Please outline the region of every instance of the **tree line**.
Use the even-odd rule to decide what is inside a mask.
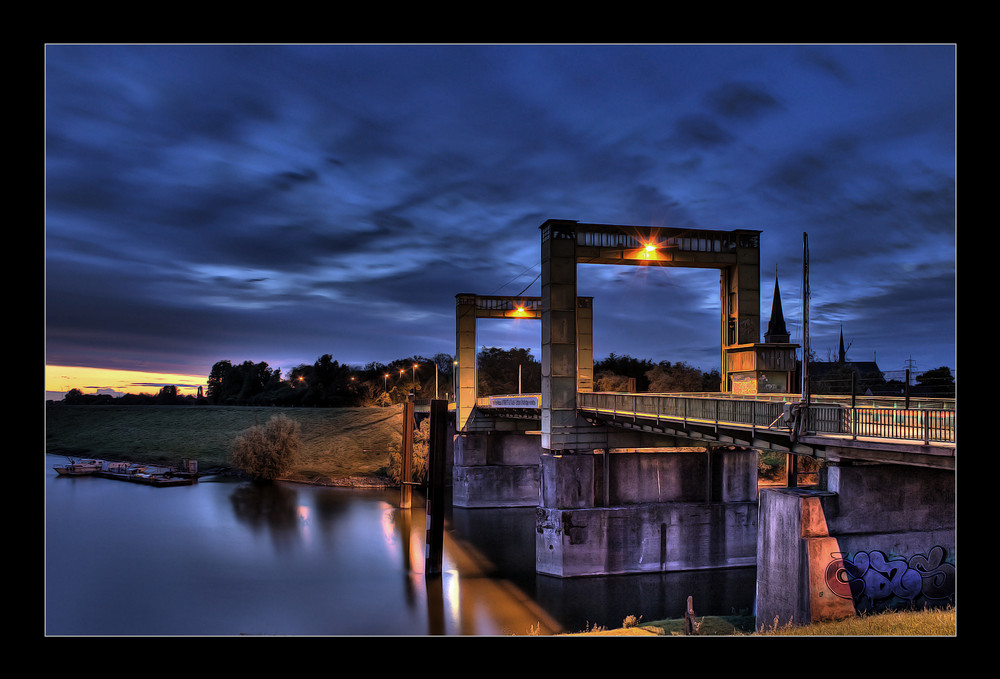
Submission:
[[[197,397],[179,394],[177,386],[165,386],[156,394],[127,394],[117,397],[107,394],[84,394],[76,388],[66,394],[62,403],[73,405],[205,405],[303,407],[354,407],[385,406],[401,403],[412,395],[418,399],[455,398],[453,355],[440,353],[429,358],[417,355],[397,359],[388,363],[372,362],[360,367],[338,362],[331,354],[324,354],[313,363],[296,365],[286,374],[264,362],[220,360],[212,366],[204,393]],[[595,364],[595,389],[602,391],[620,391],[635,383],[642,392],[655,388],[665,391],[718,391],[719,378],[717,369],[707,374],[684,363],[654,362],[612,354]],[[530,349],[516,347],[509,349],[483,346],[477,354],[478,393],[482,396],[502,394],[537,393],[541,392],[541,364]]]
[[[283,407],[353,407],[386,406],[402,402],[412,395],[417,399],[454,399],[454,360],[451,354],[439,353],[430,358],[417,355],[397,359],[388,363],[372,362],[360,367],[339,362],[326,353],[313,363],[294,366],[287,375],[263,362],[245,361],[237,364],[225,359],[212,365],[205,393],[199,397],[180,395],[176,386],[165,386],[156,394],[126,394],[119,397],[103,394],[84,394],[75,388],[65,395],[65,404],[176,405],[278,406]],[[594,363],[594,390],[601,392],[719,392],[722,378],[718,369],[705,372],[684,362],[655,361],[612,353]],[[527,348],[482,347],[477,354],[478,395],[482,396],[541,392],[541,363]],[[954,396],[954,379],[949,369],[944,367],[914,375],[910,393],[932,389],[939,396]],[[853,378],[856,393],[902,393],[907,386],[887,373]],[[844,370],[828,371],[814,383],[812,393],[850,393],[852,378],[846,366]]]

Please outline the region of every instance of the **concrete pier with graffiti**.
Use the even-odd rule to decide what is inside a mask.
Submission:
[[[824,490],[791,488],[762,490],[760,501],[761,522],[757,550],[757,618],[759,626],[807,623],[881,610],[954,604],[956,570],[954,473],[943,470],[893,465],[830,466]]]

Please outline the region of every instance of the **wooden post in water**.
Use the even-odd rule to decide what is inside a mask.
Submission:
[[[413,440],[415,407],[412,398],[404,402],[403,414],[400,479],[400,509],[411,509],[412,488],[411,484],[412,479]]]
[[[425,575],[438,576],[442,571],[444,519],[444,480],[447,428],[447,401],[436,399],[430,403],[430,427],[428,453],[426,512],[427,525],[425,571]]]
[[[684,635],[696,635],[698,626],[695,618],[695,614],[693,608],[693,596],[687,596],[687,604],[684,619]]]

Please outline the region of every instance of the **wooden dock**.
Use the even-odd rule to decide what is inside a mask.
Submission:
[[[199,476],[196,461],[184,459],[180,469],[158,466],[150,466],[125,462],[112,462],[95,459],[78,462],[72,461],[68,464],[54,467],[61,476],[94,476],[160,487],[182,486],[193,485]]]
[[[195,478],[188,476],[174,476],[157,474],[141,473],[127,473],[108,471],[99,471],[92,474],[100,477],[137,483],[159,487],[182,486],[193,485]]]

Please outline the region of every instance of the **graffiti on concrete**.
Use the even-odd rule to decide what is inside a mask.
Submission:
[[[886,609],[917,604],[938,605],[954,603],[955,585],[955,564],[946,561],[946,549],[936,545],[925,554],[917,554],[907,558],[899,556],[887,557],[882,551],[859,552],[851,558],[837,553],[826,568],[826,584],[837,597],[853,600],[856,608],[861,611]]]

